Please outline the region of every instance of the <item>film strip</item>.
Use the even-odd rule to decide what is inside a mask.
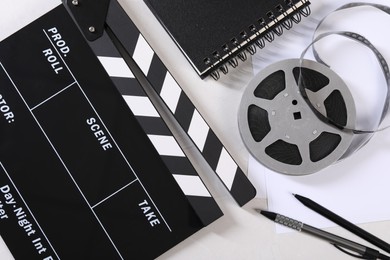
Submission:
[[[372,137],[375,132],[384,130],[390,127],[388,120],[390,99],[390,75],[389,66],[386,60],[378,49],[365,37],[359,33],[348,31],[335,31],[325,32],[318,35],[319,29],[328,17],[337,12],[342,10],[351,9],[357,7],[371,7],[389,15],[390,13],[390,7],[384,5],[360,2],[355,3],[350,3],[341,6],[329,14],[320,21],[315,30],[311,44],[304,49],[300,58],[301,64],[310,47],[312,47],[314,57],[318,63],[323,64],[329,67],[325,61],[320,56],[315,44],[320,41],[330,36],[337,35],[355,41],[369,49],[374,55],[377,60],[385,80],[386,88],[386,94],[378,123],[372,126],[346,126],[337,122],[334,118],[321,111],[306,97],[305,100],[307,104],[316,115],[319,120],[335,125],[343,131],[351,133],[360,137],[359,141],[354,141],[349,150],[343,157],[344,158],[350,155],[364,146]],[[299,86],[303,96],[307,96],[306,90],[309,88],[305,82],[305,78],[301,70],[300,73]]]
[[[189,160],[186,156],[168,127],[163,120],[128,66],[105,32],[102,37],[89,44],[97,56],[139,123],[147,135],[178,184],[201,219],[204,224],[207,225],[224,215],[207,188]]]
[[[346,31],[339,31],[337,32],[333,32],[323,33],[317,36],[314,34],[312,42],[302,53],[300,59],[302,60],[308,50],[312,45],[313,49],[313,53],[315,58],[319,63],[326,64],[320,56],[315,46],[315,43],[331,35],[339,35],[348,38],[357,42],[365,46],[371,50],[376,57],[381,68],[383,74],[385,78],[387,87],[387,93],[384,106],[381,112],[380,123],[379,121],[378,129],[374,130],[366,129],[346,129],[352,131],[356,134],[367,134],[372,133],[386,129],[390,127],[390,125],[381,126],[382,123],[389,114],[390,94],[390,73],[388,64],[386,60],[377,48],[367,39],[364,36],[357,33]],[[317,32],[325,20],[332,14],[341,10],[349,9],[357,7],[372,7],[377,9],[389,15],[390,15],[390,7],[385,5],[369,3],[359,2],[342,5],[327,16],[321,20],[317,26],[315,31]],[[312,106],[311,108],[315,110]],[[318,116],[322,117],[321,115]]]
[[[160,59],[147,42],[138,29],[125,12],[117,1],[111,1],[106,22],[108,27],[112,30],[110,38],[116,37],[118,40],[117,44],[121,45],[135,62],[144,74],[156,92],[176,119],[180,125],[192,140],[210,166],[214,171],[237,202],[241,206],[245,204],[254,197],[256,192],[254,187],[226,149],[191,101],[182,89],[177,83]]]

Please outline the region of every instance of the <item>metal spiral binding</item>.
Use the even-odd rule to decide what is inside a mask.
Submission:
[[[297,24],[302,20],[302,16],[306,17],[310,15],[311,11],[308,0],[302,0],[300,1],[303,7],[299,8],[293,4],[292,0],[285,0],[286,6],[293,11],[289,15],[281,4],[275,7],[276,11],[270,11],[266,13],[268,20],[274,21],[274,25],[267,24],[266,19],[262,18],[258,19],[255,23],[248,26],[248,32],[244,31],[241,32],[238,37],[233,38],[230,43],[233,47],[234,51],[229,47],[229,43],[222,46],[222,52],[216,51],[211,55],[217,62],[213,64],[212,60],[209,57],[204,59],[205,64],[212,70],[215,65],[223,61],[223,57],[228,56],[228,57],[233,56],[223,64],[209,74],[217,81],[220,77],[220,70],[223,74],[227,74],[229,70],[227,64],[234,68],[238,67],[238,59],[245,62],[247,59],[247,53],[254,55],[259,47],[260,50],[265,47],[266,42],[272,42],[275,38],[275,36],[281,36],[284,30],[288,30],[292,28],[293,24]],[[264,32],[260,33],[263,28]]]

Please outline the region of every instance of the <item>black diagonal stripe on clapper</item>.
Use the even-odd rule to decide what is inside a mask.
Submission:
[[[194,194],[195,193],[187,194],[185,188],[179,185],[183,191],[190,203],[204,224],[207,225],[211,223],[223,215],[223,214],[216,202],[209,192],[207,196]],[[181,157],[163,154],[159,153],[162,160],[174,177],[183,176],[192,176],[201,179],[187,157],[183,156]],[[132,111],[141,126],[147,135],[170,137],[174,138],[172,133],[159,115],[151,117],[149,116],[138,115]],[[111,77],[114,84],[125,99],[129,96],[136,97],[148,98],[142,87],[136,79],[127,77]],[[106,33],[102,37],[90,44],[97,57],[123,58],[115,47]],[[205,185],[204,189],[208,191]]]
[[[226,170],[234,172],[233,180],[226,182],[224,178],[224,174],[218,172],[226,169],[225,167],[220,167],[218,171],[215,167],[215,162],[210,165],[233,196],[239,205],[243,205],[253,198],[256,193],[255,189],[238,165],[228,153],[229,158],[234,164],[234,169],[228,169]],[[128,16],[120,15],[110,15],[107,20],[108,24],[127,24],[119,28],[112,27],[113,32],[126,50],[129,55],[133,56],[138,46],[134,47],[131,42],[127,42],[128,36],[133,34],[133,37],[143,37],[135,25]],[[171,76],[167,69],[156,54],[154,53],[152,61],[150,65],[146,76],[149,81],[156,92],[160,94],[164,81],[168,74]],[[171,111],[172,113],[184,130],[187,130],[192,121],[192,117],[195,112],[197,112],[195,107],[184,92],[182,89],[181,91],[179,106],[175,111]],[[114,13],[125,13],[124,11],[117,1],[111,1],[110,11]],[[218,155],[218,161],[216,165],[223,162],[223,154],[226,158],[226,151],[221,142],[219,142],[218,148],[214,151],[217,152],[220,150],[225,152],[225,153]],[[213,142],[217,139],[219,140],[210,127],[207,142]],[[200,149],[200,151],[204,157],[211,153],[210,152],[204,153],[204,149]],[[208,161],[211,161],[211,158],[204,158]],[[166,101],[160,96],[164,102]],[[231,175],[230,173],[225,175]]]

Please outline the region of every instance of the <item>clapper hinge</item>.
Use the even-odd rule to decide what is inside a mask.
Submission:
[[[68,9],[77,24],[87,40],[93,41],[99,38],[103,35],[104,29],[105,24],[109,6],[110,0],[64,0],[65,5]]]

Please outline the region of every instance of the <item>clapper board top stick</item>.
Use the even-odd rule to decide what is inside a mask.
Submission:
[[[90,36],[89,44],[95,53],[132,112],[156,149],[160,156],[202,221],[204,225],[208,225],[223,215],[219,207],[202,180],[189,160],[157,110],[128,66],[118,50],[115,46],[105,30],[101,28],[95,27],[93,34],[88,27],[85,34]],[[81,8],[76,4],[72,2],[70,8],[76,10],[76,14],[81,9],[82,15],[84,15],[87,7],[92,6],[102,13],[96,17],[105,18],[102,11],[107,11],[109,1],[103,1],[97,7],[94,1],[83,1],[83,5]],[[110,10],[118,7],[110,5]]]
[[[245,204],[255,196],[255,189],[246,176],[237,164],[191,101],[175,80],[171,74],[147,42],[138,29],[125,12],[117,1],[113,0],[109,3],[108,13],[105,23],[105,29],[110,39],[114,44],[127,65],[131,65],[136,64],[150,83],[154,90],[160,97],[179,124],[192,140],[210,166],[214,171],[237,202],[241,206]],[[77,9],[78,7],[73,6],[72,9]]]
[[[92,48],[98,56],[100,61],[110,76],[112,80],[143,129],[177,182],[205,225],[208,225],[223,215],[217,204],[193,166],[181,148],[174,136],[141,86],[116,49],[106,33],[92,44]],[[110,54],[106,57],[104,54]]]

